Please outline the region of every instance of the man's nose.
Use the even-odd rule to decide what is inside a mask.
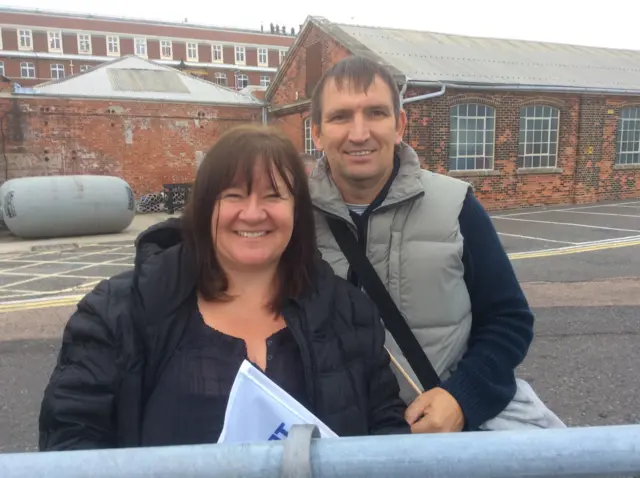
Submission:
[[[254,222],[263,220],[266,216],[266,213],[264,205],[264,202],[257,194],[253,193],[248,196],[245,202],[244,206],[241,210],[239,218],[245,221],[250,221]]]
[[[358,114],[354,115],[351,127],[349,133],[349,140],[354,143],[363,143],[370,139],[370,131],[368,122],[363,114]]]

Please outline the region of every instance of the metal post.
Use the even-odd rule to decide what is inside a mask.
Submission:
[[[289,476],[335,478],[468,478],[627,477],[640,475],[640,425],[620,426],[521,431],[362,437],[311,440],[312,435],[306,427],[296,430],[294,439],[242,445],[209,445],[67,452],[0,454],[0,478],[209,478],[213,477],[280,478]],[[310,441],[310,472],[306,458]]]

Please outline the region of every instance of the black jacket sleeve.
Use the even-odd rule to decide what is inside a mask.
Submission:
[[[90,293],[79,302],[77,310],[70,318],[65,328],[57,362],[44,393],[39,418],[39,451],[94,449],[112,448],[116,446],[115,400],[119,378],[118,365],[118,354],[114,331],[114,327],[117,311],[111,302],[110,281],[103,281]]]
[[[407,406],[400,397],[400,389],[396,377],[391,368],[390,358],[385,347],[385,330],[376,307],[369,299],[362,295],[362,301],[367,303],[361,306],[362,314],[366,314],[366,323],[371,324],[372,340],[370,346],[368,361],[370,365],[369,376],[368,402],[369,406],[369,435],[395,434],[410,434],[410,427],[404,417]]]

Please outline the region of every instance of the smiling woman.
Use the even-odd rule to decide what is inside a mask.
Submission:
[[[138,237],[134,271],[104,281],[81,301],[67,325],[58,362],[45,393],[40,416],[40,450],[51,450],[214,443],[219,439],[231,387],[242,362],[248,359],[340,436],[409,433],[398,385],[384,347],[385,332],[373,303],[358,289],[337,276],[317,251],[312,206],[303,163],[293,144],[279,131],[259,126],[243,126],[225,133],[206,155],[198,171],[191,198],[183,218],[155,226]]]

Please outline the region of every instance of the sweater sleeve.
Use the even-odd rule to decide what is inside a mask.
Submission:
[[[465,430],[476,430],[483,423],[499,414],[509,403],[516,393],[515,370],[525,357],[533,337],[533,326],[534,318],[508,257],[489,216],[470,189],[459,216],[459,223],[464,242],[463,254],[464,278],[470,296],[472,313],[472,327],[467,351],[455,371],[442,385],[458,402],[465,416]]]

